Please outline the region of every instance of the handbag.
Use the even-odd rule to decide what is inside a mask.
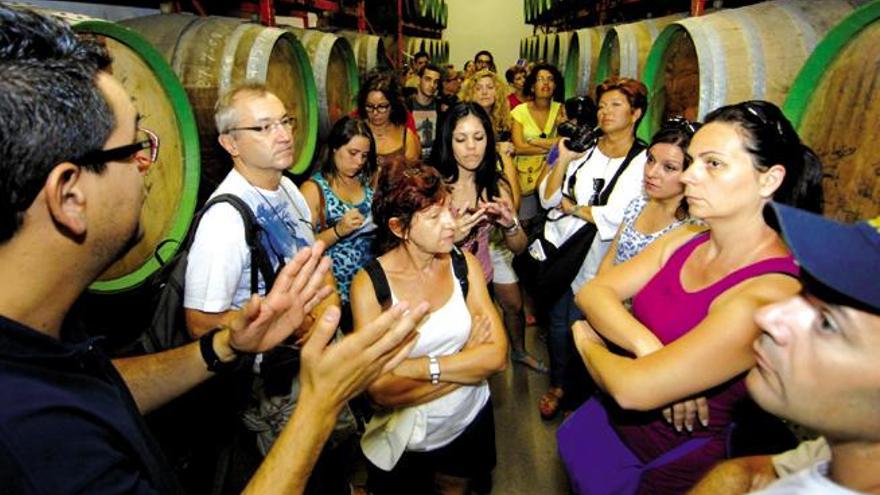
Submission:
[[[547,240],[543,228],[537,231],[529,241],[529,248],[515,259],[514,265],[518,275],[535,287],[536,300],[543,309],[548,309],[567,291],[578,272],[597,234],[597,228],[595,224],[587,222],[559,246]],[[644,142],[636,140],[612,178],[601,190],[595,194],[591,205],[602,206],[606,204],[619,178],[633,160],[646,146]],[[569,178],[568,190],[574,190],[574,179],[578,172],[589,160],[589,155]]]

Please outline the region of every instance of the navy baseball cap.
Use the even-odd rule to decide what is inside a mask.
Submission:
[[[850,304],[874,313],[880,313],[880,216],[853,224],[844,224],[809,212],[773,202],[772,209],[780,226],[785,241],[801,268],[805,272],[804,285],[813,293],[816,282],[857,304]]]

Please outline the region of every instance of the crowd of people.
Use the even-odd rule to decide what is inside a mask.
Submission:
[[[415,54],[409,73],[377,69],[365,75],[355,112],[334,123],[310,174],[297,183],[284,172],[291,166],[298,124],[280,99],[259,82],[238,85],[219,97],[214,111],[217,138],[233,166],[211,198],[236,196],[259,224],[256,250],[237,205],[214,201],[201,213],[187,258],[183,300],[189,344],[158,353],[110,359],[98,336],[81,333],[66,317],[86,286],[142,238],[143,177],[156,162],[161,138],[139,124],[141,110],[112,73],[106,47],[41,14],[0,4],[0,238],[0,271],[7,281],[0,297],[0,483],[2,493],[182,493],[184,486],[142,417],[217,375],[249,377],[235,422],[211,432],[219,439],[241,430],[257,456],[240,480],[215,475],[213,492],[351,494],[350,465],[365,457],[368,493],[490,493],[496,464],[495,429],[489,380],[512,362],[548,376],[548,390],[535,405],[544,419],[566,416],[557,431],[558,451],[576,494],[858,493],[878,491],[880,380],[880,217],[848,226],[822,217],[822,165],[777,106],[765,101],[744,101],[712,110],[702,123],[671,117],[647,143],[635,137],[649,103],[647,87],[638,80],[612,77],[575,101],[563,102],[564,83],[557,67],[544,63],[514,65],[500,78],[492,53],[482,50],[462,70],[434,65],[426,53]],[[782,417],[822,435],[786,453],[754,431],[755,424],[787,430]],[[545,326],[549,367],[527,350],[525,333],[531,318]]]

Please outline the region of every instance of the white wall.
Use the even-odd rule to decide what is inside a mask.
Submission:
[[[523,11],[523,0],[447,0],[448,8],[447,28],[443,32],[443,38],[449,42],[450,62],[459,70],[463,68],[463,64],[466,59],[472,59],[477,51],[486,49],[493,53],[500,75],[519,58],[519,43],[521,38],[532,34],[532,26],[525,23]]]

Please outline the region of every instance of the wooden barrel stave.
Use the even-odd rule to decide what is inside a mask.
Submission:
[[[604,37],[609,30],[609,26],[599,26],[592,28],[579,29],[573,32],[569,45],[568,57],[564,74],[566,82],[566,97],[569,98],[576,95],[592,95],[594,86],[593,82],[598,63],[598,57]]]
[[[288,27],[287,29],[298,38],[308,53],[317,89],[319,110],[319,136],[323,138],[328,135],[331,127],[338,119],[354,110],[356,97],[359,85],[357,64],[350,43],[343,37],[315,30],[306,30]]]
[[[610,27],[604,38],[599,54],[597,68],[593,76],[593,85],[597,84],[612,76],[618,76],[641,79],[644,67],[654,41],[665,26],[685,17],[686,13],[680,13],[653,19],[648,19],[638,22]]]

